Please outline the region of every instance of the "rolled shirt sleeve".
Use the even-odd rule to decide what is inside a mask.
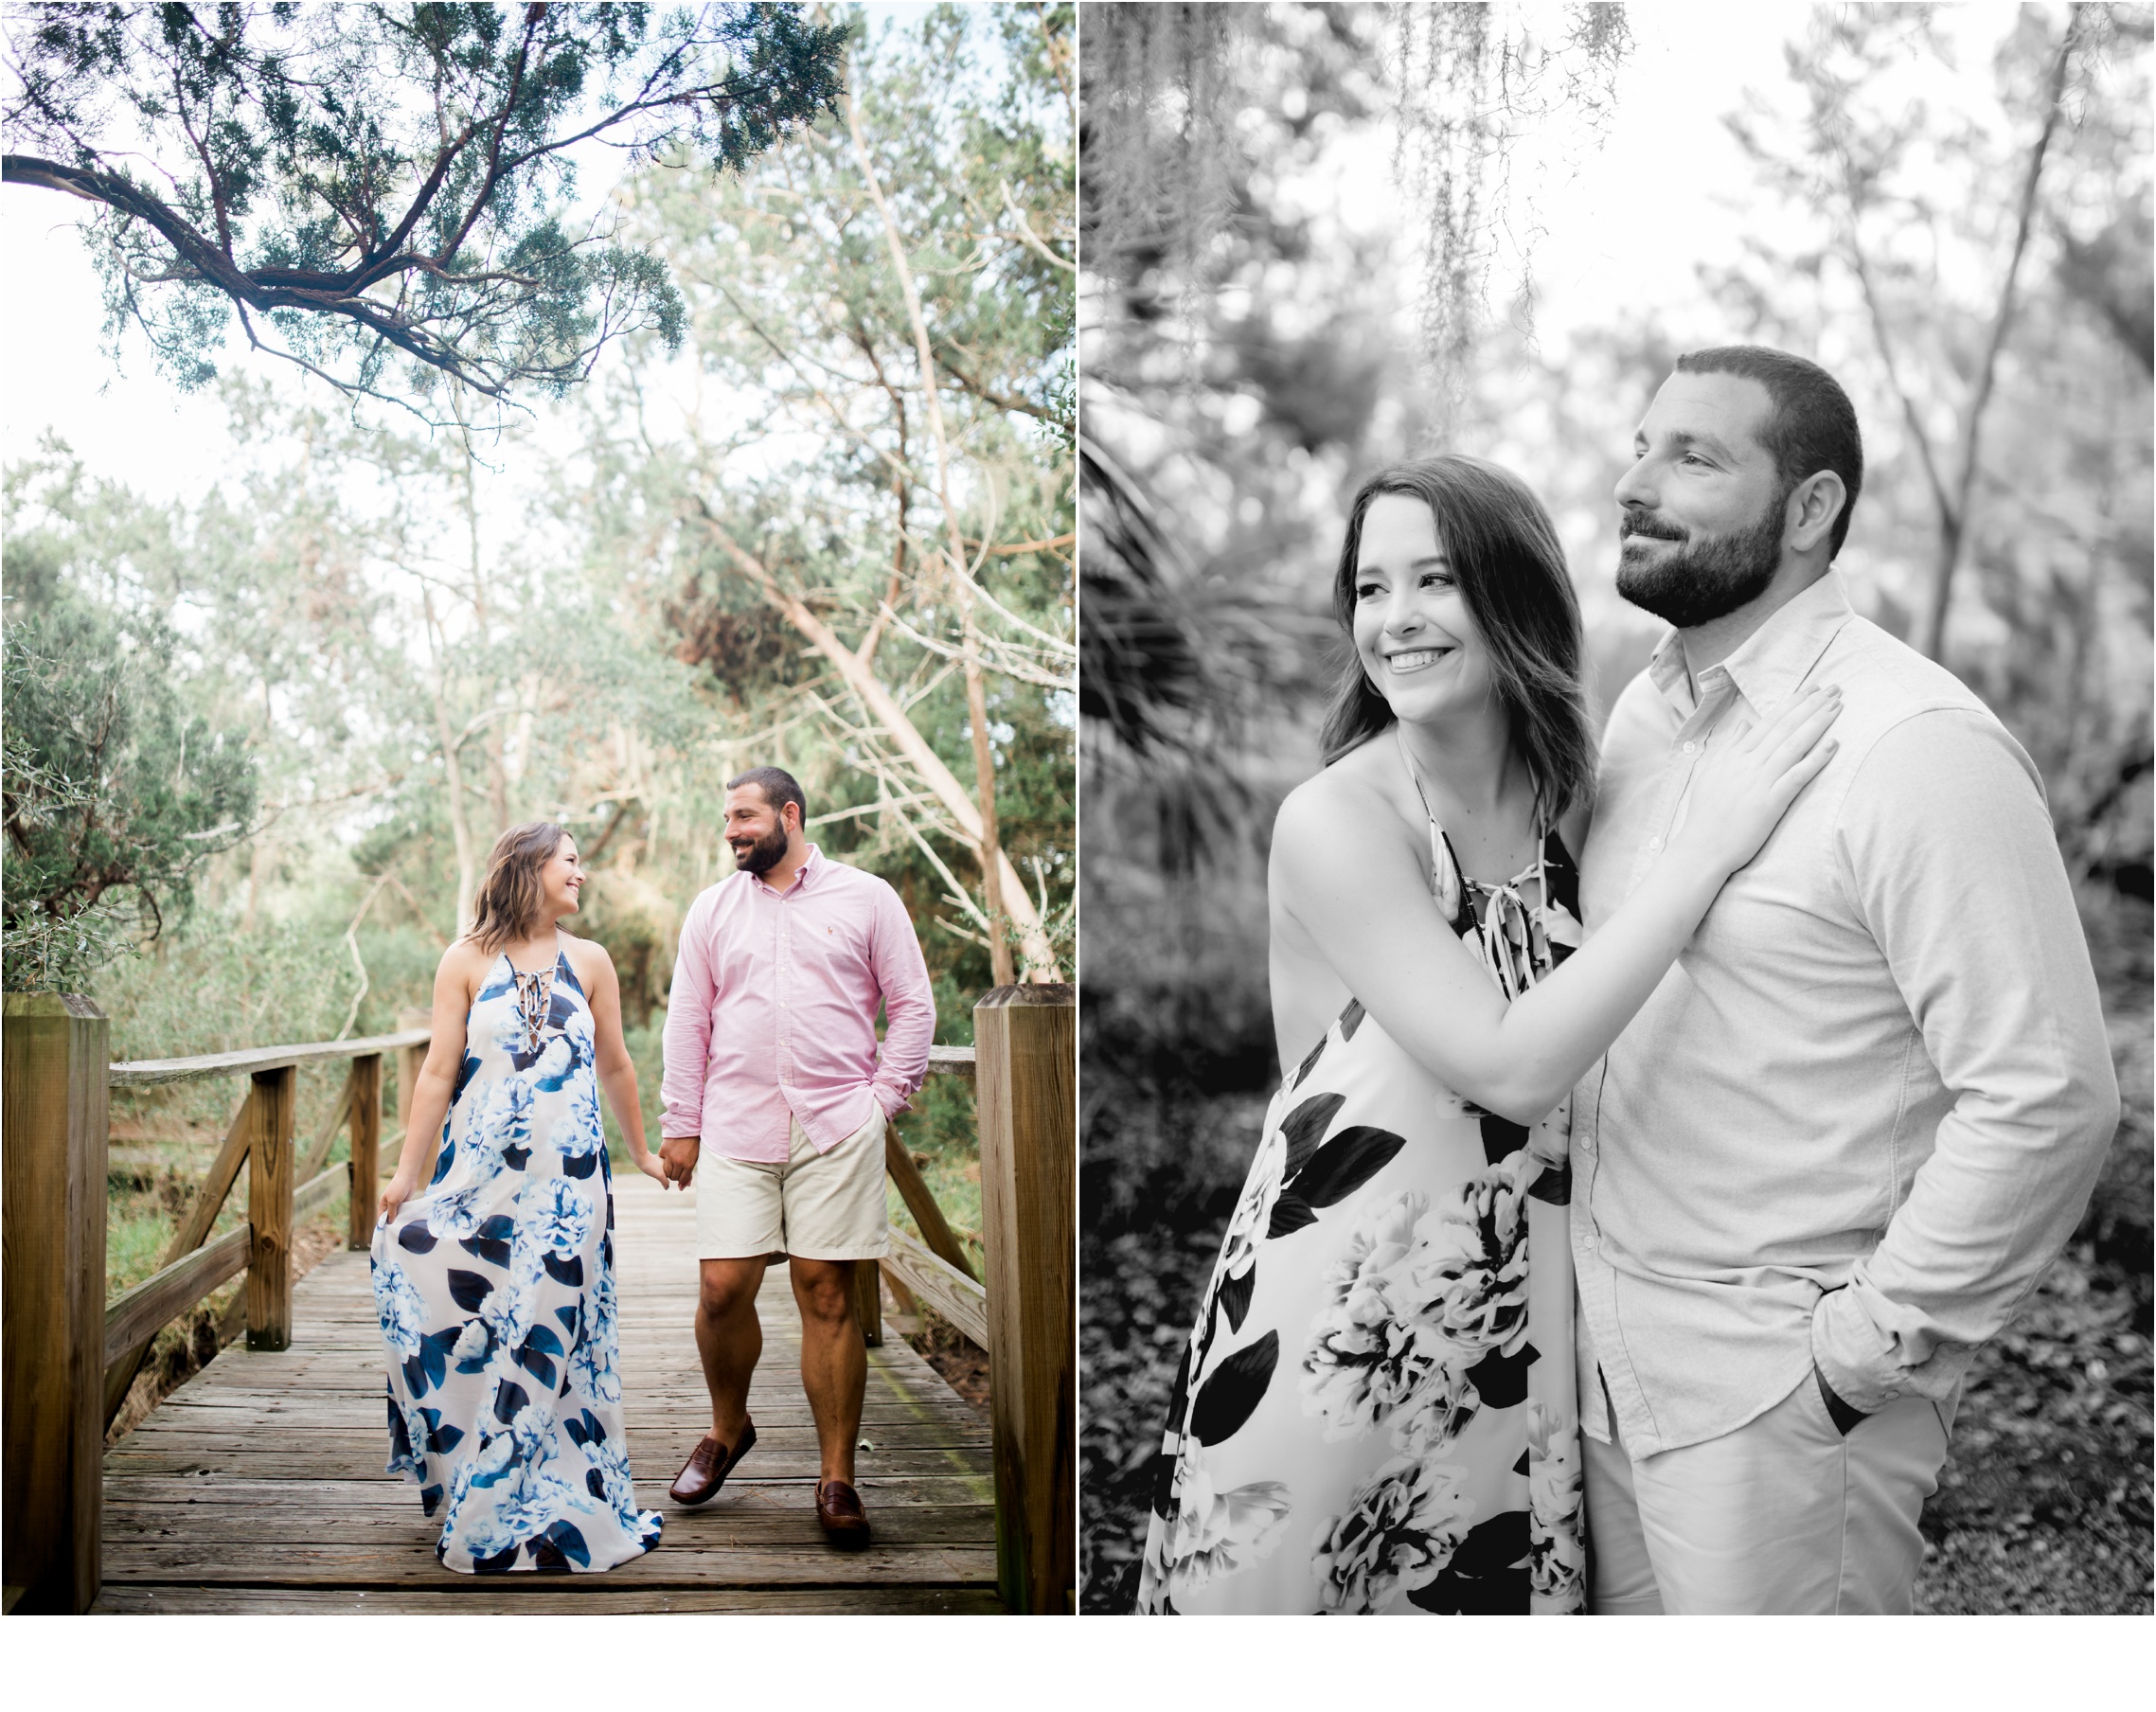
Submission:
[[[1911,1393],[1944,1400],[1960,1382],[1976,1347],[2005,1327],[2069,1238],[2085,1208],[2118,1120],[2118,1096],[2097,992],[2079,921],[2033,764],[2002,727],[1967,710],[1947,708],[1916,712],[1880,738],[1851,785],[1837,830],[1837,860],[1855,906],[1874,935],[1951,1103],[1933,1133],[1896,1137],[1917,1160],[1907,1196],[1887,1222],[1874,1252],[1855,1262],[1845,1286],[1822,1295],[1812,1319],[1812,1356],[1834,1392],[1864,1413]]]
[[[662,1107],[661,1137],[701,1137],[704,1126],[703,1111],[710,1041],[717,989],[709,938],[712,893],[706,892],[692,904],[679,935],[663,1036]]]
[[[879,1048],[871,1092],[888,1119],[906,1108],[924,1079],[935,1025],[935,1007],[924,956],[901,901],[893,889],[883,885],[876,907],[872,955],[873,972],[883,1001],[887,1025]]]

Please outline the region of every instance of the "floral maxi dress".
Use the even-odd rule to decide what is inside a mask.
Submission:
[[[465,1573],[603,1571],[640,1556],[659,1541],[662,1517],[636,1509],[622,1419],[612,1246],[613,1195],[597,1094],[592,1011],[564,954],[548,975],[518,972],[505,954],[492,968],[468,1016],[466,1049],[431,1186],[377,1225],[370,1253],[373,1289],[388,1358],[389,1471],[413,1476],[428,1517],[446,1507],[437,1555],[446,1568]]]
[[[1568,1106],[1527,1128],[1486,1113],[1438,1083],[1352,1000],[1278,1092],[1178,1372],[1155,1478],[1136,1608],[1141,1614],[1566,1614],[1583,1609],[1584,1542],[1572,1330],[1573,1281],[1568,1234]],[[1509,996],[1543,976],[1578,943],[1577,873],[1557,834],[1546,834],[1537,865],[1503,887],[1469,881],[1433,820],[1434,890],[1448,920]]]

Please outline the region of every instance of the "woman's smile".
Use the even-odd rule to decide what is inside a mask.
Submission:
[[[1433,666],[1444,658],[1457,651],[1456,645],[1443,645],[1435,647],[1393,653],[1387,656],[1387,670],[1390,675],[1398,676],[1420,670]]]

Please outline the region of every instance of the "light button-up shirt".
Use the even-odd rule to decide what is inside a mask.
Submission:
[[[925,1074],[936,1015],[918,939],[895,890],[882,879],[827,858],[811,844],[806,860],[783,892],[743,870],[706,889],[692,903],[680,934],[664,1036],[663,1135],[701,1137],[702,1149],[726,1157],[781,1163],[789,1157],[793,1119],[819,1151],[828,1151],[882,1110],[887,1117],[904,1109]],[[881,1004],[887,1016],[880,1045],[874,1023]]]
[[[1694,773],[1705,755],[1816,682],[1840,685],[1839,751],[1799,796],[1756,857],[1729,880],[1675,965],[1574,1097],[1573,1242],[1580,1299],[1580,1400],[1586,1431],[1607,1440],[1606,1391],[1627,1448],[1638,1456],[1719,1436],[1769,1410],[1817,1366],[1839,1395],[1867,1413],[1902,1395],[1951,1400],[1975,1348],[2008,1320],[2078,1222],[2117,1120],[2116,1090],[2094,975],[2035,768],[2005,728],[1957,679],[1853,613],[1833,572],[1779,610],[1693,690],[1674,634],[1616,702],[1606,732],[1595,821],[1580,862],[1583,922],[1590,936],[1638,884],[1682,822]]]

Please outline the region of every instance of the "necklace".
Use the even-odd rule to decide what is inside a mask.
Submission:
[[[1463,901],[1468,907],[1462,931],[1481,939],[1486,967],[1508,1000],[1516,998],[1535,980],[1537,967],[1546,967],[1549,954],[1544,931],[1537,918],[1549,898],[1546,839],[1539,837],[1533,871],[1541,902],[1531,910],[1517,887],[1530,876],[1525,869],[1511,881],[1491,886],[1464,874],[1433,811],[1400,724],[1394,724],[1400,754],[1430,828],[1434,890],[1447,921],[1461,922]],[[1471,901],[1480,896],[1485,906],[1477,912]]]

